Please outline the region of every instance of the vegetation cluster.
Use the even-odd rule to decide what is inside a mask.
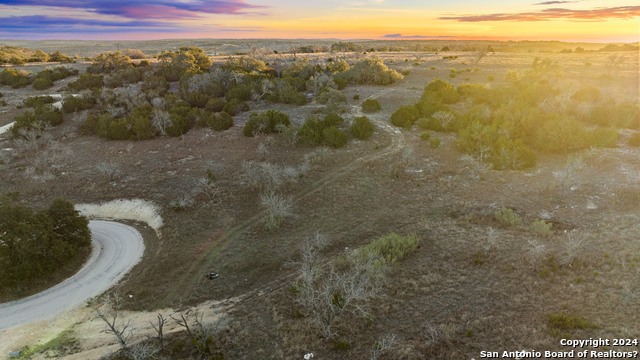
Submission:
[[[586,86],[575,91],[567,101],[558,101],[558,96],[563,90],[557,82],[559,70],[557,63],[536,59],[529,71],[523,74],[511,71],[506,74],[507,83],[503,86],[489,87],[479,84],[465,84],[455,87],[447,81],[433,80],[426,86],[420,99],[416,104],[400,107],[391,115],[391,123],[410,130],[416,123],[421,129],[439,132],[454,132],[458,134],[457,148],[464,153],[470,154],[499,170],[528,168],[536,165],[536,153],[569,153],[592,147],[616,147],[618,142],[618,130],[622,128],[640,129],[640,109],[637,104],[602,97],[597,88]],[[456,107],[458,103],[466,106]]]
[[[88,220],[84,217],[79,215],[72,204],[64,200],[56,200],[46,209],[39,211],[35,211],[14,201],[6,196],[0,202],[0,289],[6,290],[24,287],[28,288],[33,281],[42,277],[46,277],[63,267],[73,258],[83,254],[83,250],[91,245],[91,236],[88,226]]]

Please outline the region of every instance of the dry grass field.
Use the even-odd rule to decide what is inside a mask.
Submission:
[[[571,102],[571,95],[587,85],[599,89],[602,101],[627,101],[638,105],[640,77],[638,53],[631,53],[618,65],[611,64],[611,52],[562,53],[554,52],[493,52],[478,60],[476,51],[341,53],[350,63],[375,56],[406,77],[391,85],[350,85],[342,90],[346,100],[342,116],[348,121],[363,115],[361,105],[367,98],[379,101],[382,110],[365,114],[376,126],[371,140],[351,140],[341,149],[295,145],[286,133],[245,137],[241,129],[252,112],[275,109],[287,114],[297,126],[324,107],[314,101],[302,106],[250,100],[250,110],[234,116],[234,126],[223,132],[198,127],[178,137],[163,136],[141,141],[110,140],[80,133],[79,126],[86,114],[66,114],[64,123],[29,141],[12,139],[6,134],[0,139],[0,181],[3,193],[15,193],[23,204],[40,207],[59,197],[78,203],[97,203],[120,199],[143,199],[157,204],[164,223],[159,234],[138,222],[145,235],[146,251],[143,259],[118,287],[120,293],[133,295],[124,301],[125,310],[168,313],[166,309],[185,309],[212,299],[226,305],[206,311],[205,316],[223,315],[227,323],[208,346],[216,350],[205,356],[193,349],[186,331],[168,336],[169,346],[155,358],[223,358],[300,359],[311,351],[317,359],[479,359],[481,351],[570,351],[559,339],[637,338],[640,333],[640,149],[626,143],[639,129],[620,129],[616,146],[582,150],[566,154],[539,153],[536,166],[522,170],[494,170],[459,151],[455,132],[431,132],[438,144],[422,140],[420,130],[393,127],[389,120],[399,106],[415,104],[430,81],[441,78],[456,86],[473,82],[495,88],[505,85],[509,71],[527,72],[537,57],[555,62],[558,70],[550,81],[559,91],[541,111],[550,112]],[[320,252],[327,272],[330,262],[339,268],[349,252],[391,232],[418,237],[416,250],[385,270],[373,296],[358,303],[366,313],[344,310],[333,323],[329,339],[300,302],[301,245],[318,233],[329,239]],[[264,222],[270,211],[261,204],[261,188],[252,184],[250,165],[266,164],[287,174],[273,187],[289,201],[287,214],[277,228],[271,230]],[[15,109],[26,97],[61,92],[76,76],[62,80],[49,90],[0,88],[7,106],[1,108],[0,124],[7,124],[24,109]],[[78,345],[69,354],[105,345],[86,340],[92,335],[74,331]],[[296,54],[319,64],[336,54]],[[473,104],[463,101],[451,106],[462,113]],[[603,350],[634,351],[639,347],[611,346]],[[216,56],[213,64],[225,63],[227,56]],[[212,281],[204,275],[214,271],[221,275]],[[265,62],[274,63],[277,55],[264,55]],[[209,173],[215,176],[215,185],[206,182]],[[88,64],[73,64],[82,71]]]

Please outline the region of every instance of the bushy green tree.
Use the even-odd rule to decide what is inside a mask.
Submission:
[[[324,144],[325,144],[334,148],[338,148],[342,147],[347,143],[348,139],[347,135],[343,131],[339,129],[335,126],[331,126],[326,128],[322,130],[322,137]]]
[[[392,124],[398,127],[402,127],[406,129],[411,129],[414,123],[418,118],[420,114],[414,105],[407,105],[399,108],[392,114],[391,119]]]
[[[289,116],[286,114],[276,110],[269,110],[261,113],[252,113],[243,128],[243,134],[248,137],[252,137],[258,134],[270,134],[279,132],[282,126],[286,127],[291,125]]]
[[[87,89],[101,89],[104,85],[104,75],[97,75],[86,73],[80,76],[77,80],[73,82],[68,84],[69,89],[75,91],[79,91]]]
[[[3,292],[8,289],[25,288],[35,280],[50,276],[79,254],[91,243],[91,235],[88,228],[88,221],[77,212],[70,203],[64,200],[55,200],[48,209],[38,212],[7,199],[1,199],[0,207],[0,288]]]
[[[381,59],[365,59],[355,64],[345,71],[341,73],[335,74],[336,78],[340,78],[345,79],[349,82],[355,84],[389,85],[399,80],[403,79],[403,75],[396,71],[387,67]]]
[[[365,140],[371,137],[374,131],[374,124],[365,116],[355,118],[353,123],[350,128],[350,132],[352,136],[358,139]]]
[[[381,106],[377,99],[366,99],[362,104],[362,111],[367,113],[371,113],[376,112],[381,110]]]

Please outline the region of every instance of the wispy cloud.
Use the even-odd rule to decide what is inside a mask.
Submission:
[[[382,36],[383,38],[394,39],[445,39],[458,38],[455,36],[436,36],[414,35],[403,35],[398,33],[396,34],[386,34]]]
[[[107,28],[124,28],[128,30],[132,28],[161,28],[166,29],[172,27],[167,24],[150,21],[114,21],[94,19],[80,19],[74,18],[52,17],[37,15],[32,16],[14,16],[3,18],[0,25],[0,29],[37,29],[61,32],[74,32],[78,30],[72,26],[92,27]]]
[[[534,12],[512,13],[501,13],[478,15],[446,16],[438,18],[441,20],[453,20],[463,22],[505,21],[543,21],[557,19],[582,20],[603,21],[607,19],[629,19],[640,16],[640,6],[621,6],[623,7],[600,8],[589,10],[579,10],[559,8],[552,8]]]
[[[132,19],[179,19],[196,18],[204,14],[243,14],[262,7],[249,4],[242,0],[212,0],[208,1],[200,0],[175,1],[161,0],[126,1],[112,0],[91,0],[87,1],[69,0],[0,0],[0,5],[43,7],[52,7],[74,9],[80,9],[90,12],[106,15],[115,15]]]
[[[532,5],[555,5],[560,4],[575,3],[579,1],[543,1],[545,2],[536,3]]]

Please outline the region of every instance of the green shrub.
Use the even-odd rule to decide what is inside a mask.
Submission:
[[[632,147],[640,147],[640,133],[635,133],[630,137],[628,141],[628,145]]]
[[[394,265],[412,253],[417,249],[418,239],[417,235],[413,234],[407,235],[402,235],[395,233],[390,233],[374,240],[359,250],[364,255],[371,255],[382,258],[386,264]]]
[[[501,226],[508,227],[512,227],[521,226],[523,222],[522,217],[510,208],[503,208],[505,207],[499,209],[494,212],[494,216],[495,220],[499,222]]]
[[[201,109],[201,115],[198,124],[201,126],[206,126],[212,129],[217,131],[221,131],[226,130],[233,126],[233,117],[229,114],[223,111],[221,112],[212,113]]]
[[[333,113],[329,113],[323,118],[322,123],[323,128],[331,127],[332,126],[336,126],[336,127],[340,125],[344,122],[344,117],[343,119],[340,115]]]
[[[73,82],[68,84],[69,89],[75,91],[79,91],[87,89],[99,89],[104,87],[104,77],[101,75],[95,75],[87,73],[81,75],[77,80]]]
[[[105,85],[111,88],[121,87],[130,84],[135,84],[144,80],[145,74],[145,70],[142,68],[132,67],[120,69],[112,73],[104,79]]]
[[[88,95],[82,96],[70,96],[65,98],[62,104],[62,109],[64,113],[71,113],[89,109],[95,105],[96,101],[92,96]]]
[[[214,112],[218,112],[223,111],[224,108],[226,104],[226,100],[224,98],[216,97],[212,97],[214,98],[209,98],[205,106],[206,109],[211,111]]]
[[[610,104],[612,103],[601,104],[592,109],[591,113],[587,116],[585,120],[591,123],[603,126],[608,126],[632,129],[640,129],[640,107],[636,104],[630,102],[628,103]]]
[[[269,70],[264,61],[260,60],[250,57],[233,57],[235,58],[230,58],[222,65],[222,69],[232,72],[237,72],[249,74],[252,73],[263,73]]]
[[[589,141],[589,145],[597,147],[617,147],[619,136],[619,132],[614,128],[598,128],[590,131],[591,138]]]
[[[152,97],[162,97],[169,91],[170,85],[166,78],[158,75],[153,75],[153,76],[146,77],[141,86],[141,90],[145,93]]]
[[[53,86],[54,82],[50,79],[46,78],[38,78],[33,81],[32,86],[35,90],[44,90],[49,88]]]
[[[574,93],[571,98],[572,100],[582,102],[593,103],[597,102],[600,98],[600,93],[599,89],[592,86],[584,87]]]
[[[236,99],[240,101],[247,101],[251,99],[252,93],[252,88],[250,84],[235,84],[229,88],[226,94],[226,99],[229,100]]]
[[[553,234],[552,223],[548,223],[541,219],[535,219],[529,226],[529,230],[537,234],[545,236],[549,236]]]
[[[185,134],[190,130],[194,123],[195,115],[191,107],[187,104],[174,107],[169,110],[171,125],[166,129],[166,133],[168,136],[175,137]]]
[[[249,110],[249,106],[246,103],[234,98],[226,102],[222,110],[230,114],[231,115],[236,115],[238,114]]]
[[[297,142],[302,145],[315,146],[319,145],[322,143],[324,127],[322,121],[314,117],[311,117],[306,120],[302,126],[298,129],[297,138]]]
[[[273,110],[269,110],[261,113],[252,113],[243,128],[243,134],[248,137],[252,137],[258,134],[266,134],[277,133],[282,126],[288,127],[291,123],[288,115],[279,111]]]
[[[57,109],[47,108],[36,108],[36,115],[40,121],[46,124],[51,126],[55,126],[59,125],[63,123],[63,115],[61,111]]]
[[[448,104],[452,104],[457,103],[460,99],[460,93],[456,91],[454,86],[449,82],[438,79],[431,81],[425,88],[421,97],[421,102],[429,101],[433,103]]]
[[[23,132],[28,132],[35,131],[39,133],[44,132],[45,124],[39,121],[34,112],[28,111],[15,117],[13,126],[10,128],[11,134],[13,138],[20,138],[24,137]]]
[[[402,127],[406,129],[411,129],[414,122],[419,118],[419,113],[415,106],[410,105],[406,105],[399,108],[392,114],[391,119],[392,124],[398,127]]]
[[[26,98],[23,102],[23,106],[26,107],[34,108],[45,105],[46,104],[51,104],[55,102],[54,98],[50,96],[33,96]]]
[[[47,126],[55,126],[60,125],[63,121],[63,116],[62,112],[47,105],[40,105],[36,107],[34,111],[28,111],[15,117],[14,125],[10,129],[13,138],[18,138],[23,137],[23,132],[36,131],[42,133]]]
[[[347,135],[341,130],[334,126],[326,127],[322,132],[323,143],[334,148],[338,148],[342,147],[347,143],[348,139]]]
[[[5,68],[0,74],[0,85],[10,86],[15,89],[27,86],[31,84],[32,80],[31,75],[29,72],[12,68]]]
[[[339,75],[341,74],[336,74],[333,78],[334,82],[339,90],[346,88],[349,83],[349,80],[346,78]]]
[[[365,116],[355,118],[353,123],[350,128],[350,132],[352,136],[358,139],[365,140],[371,137],[374,131],[374,124]]]
[[[391,84],[399,80],[403,79],[403,75],[394,70],[387,67],[381,59],[365,59],[355,64],[347,70],[341,73],[335,75],[336,78],[345,80],[349,83],[358,84],[387,85]],[[339,85],[337,80],[335,84]]]
[[[130,138],[134,140],[145,140],[154,138],[157,134],[157,129],[153,126],[151,119],[153,107],[149,104],[135,108],[124,120],[129,124],[130,130]]]
[[[69,63],[74,62],[74,60],[68,56],[64,54],[59,51],[56,51],[50,54],[49,55],[49,61],[52,62]]]
[[[434,137],[435,138],[431,138],[429,142],[431,148],[438,148],[440,146],[441,142],[440,138]]]
[[[269,94],[265,97],[269,101],[279,103],[290,104],[303,105],[307,103],[306,96],[298,91],[295,87],[288,83],[284,81],[276,81],[274,90]]]
[[[188,93],[183,96],[183,99],[188,102],[191,107],[201,108],[205,108],[208,103],[210,99],[210,97],[206,94],[202,92],[191,92],[193,93]]]
[[[316,101],[320,104],[338,104],[345,103],[347,99],[345,95],[339,90],[327,88],[322,91],[316,96]]]
[[[429,141],[431,138],[431,133],[427,131],[423,131],[420,135],[421,140],[425,141]]]
[[[520,139],[511,139],[504,136],[499,136],[495,143],[492,144],[489,159],[492,164],[494,169],[499,170],[517,170],[529,168],[535,166],[536,162],[536,154]]]
[[[112,52],[104,53],[100,54],[94,58],[94,63],[86,70],[89,72],[94,74],[98,74],[109,73],[133,67],[133,65],[130,58],[119,51]]]
[[[110,114],[106,113],[102,114],[93,112],[89,114],[85,120],[85,121],[80,124],[79,128],[79,132],[84,135],[100,135],[100,129],[110,122],[112,118]]]
[[[375,99],[366,99],[362,104],[362,111],[367,113],[371,113],[376,112],[381,110],[381,106],[379,102]]]

